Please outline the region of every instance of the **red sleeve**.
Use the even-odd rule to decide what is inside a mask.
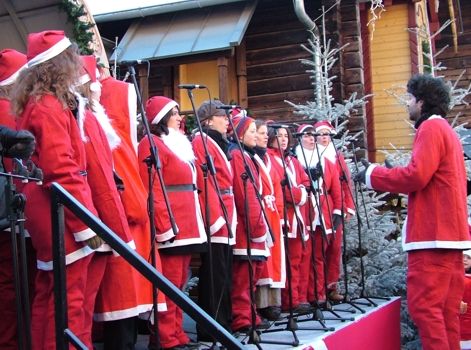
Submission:
[[[174,237],[175,237],[166,205],[160,181],[154,167],[152,167],[151,175],[154,207],[154,221],[157,233],[156,234],[156,240],[159,242],[164,242]],[[145,183],[148,183],[148,169],[147,165],[144,161],[150,154],[149,142],[146,136],[140,143],[138,147],[139,166],[139,170],[142,178]],[[158,154],[161,165],[162,175],[166,168],[170,166],[168,158],[165,154],[159,151]],[[154,141],[158,150],[161,143],[156,136],[153,136]]]
[[[325,183],[330,183],[328,190],[333,203],[333,208],[331,208],[333,214],[341,215],[342,199],[341,188],[339,174],[336,167],[333,163],[326,159],[325,162],[326,169],[324,175],[330,176],[329,180],[325,179]]]
[[[210,233],[213,234],[217,232],[225,222],[223,218],[223,215],[213,177],[208,170],[207,174],[206,187],[202,167],[204,165],[206,165],[206,156],[202,142],[201,135],[198,135],[192,142],[194,151],[196,158],[195,164],[197,171],[197,185],[200,192],[199,197],[200,205],[204,220],[205,227],[207,222],[206,205],[207,201],[209,204]],[[207,185],[207,191],[205,190]]]
[[[239,149],[231,152],[232,157],[231,161],[234,172],[233,187],[236,209],[239,217],[245,219],[247,214],[250,229],[251,239],[256,240],[266,235],[267,229],[259,201],[256,196],[256,190],[259,191],[258,184],[258,173],[252,160],[247,155],[245,158],[252,173],[255,179],[257,188],[255,189],[251,181],[247,179],[246,184],[246,192],[244,188],[244,181],[241,176],[245,171],[243,157]],[[249,212],[246,211],[246,199]]]
[[[409,193],[418,191],[424,188],[430,181],[432,177],[439,167],[444,148],[443,135],[446,130],[432,120],[424,121],[417,133],[414,142],[413,150],[411,159],[408,165],[404,167],[397,167],[390,169],[378,166],[372,166],[368,169],[366,181],[376,190],[397,193]]]
[[[348,213],[354,215],[355,213],[355,206],[352,193],[353,185],[351,178],[351,174],[349,169],[342,154],[339,154],[338,162],[339,168],[339,172],[341,185],[343,202],[345,207],[344,208]]]
[[[26,128],[34,134],[36,139],[36,149],[33,160],[42,170],[44,175],[43,184],[48,189],[55,181],[63,187],[76,199],[96,216],[96,211],[92,200],[90,188],[86,176],[82,175],[86,169],[85,158],[85,152],[83,148],[77,127],[72,127],[71,123],[76,123],[70,110],[64,110],[58,101],[51,97],[45,96],[42,103],[37,103],[31,110]],[[67,210],[65,224],[67,229],[74,234],[76,241],[83,241],[95,235],[88,227]],[[83,164],[78,163],[83,159]]]
[[[304,169],[300,163],[297,159],[293,157],[289,157],[289,158],[293,165],[295,172],[296,180],[297,184],[291,186],[291,192],[288,186],[285,186],[285,194],[287,202],[291,203],[295,205],[304,205],[307,199],[307,195],[306,188],[309,187],[309,179]],[[289,167],[288,162],[286,167]]]
[[[89,140],[85,145],[87,153],[87,168],[89,183],[92,193],[93,202],[98,212],[100,219],[118,235],[122,239],[126,242],[132,241],[132,239],[124,210],[113,176],[112,155],[104,133],[101,127],[96,120],[93,114],[88,113],[85,122],[85,129]]]

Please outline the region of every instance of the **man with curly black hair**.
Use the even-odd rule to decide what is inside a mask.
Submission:
[[[408,194],[408,217],[403,228],[403,249],[408,252],[407,298],[410,315],[417,326],[424,350],[437,349],[460,349],[459,308],[464,289],[462,251],[471,247],[467,219],[466,186],[466,174],[461,143],[456,134],[445,118],[450,106],[450,89],[443,80],[429,75],[416,75],[409,80],[407,87],[409,96],[408,109],[411,120],[415,122],[416,133],[410,163],[404,167],[387,168],[372,164],[365,164],[366,168],[355,176],[355,180],[364,183],[370,188],[380,191]]]

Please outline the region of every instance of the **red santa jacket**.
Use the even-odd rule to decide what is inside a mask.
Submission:
[[[261,179],[253,161],[248,153],[235,148],[231,152],[231,162],[234,173],[233,181],[234,195],[237,214],[236,244],[232,254],[245,257],[248,253],[248,244],[249,242],[252,256],[260,256],[267,257],[269,253],[266,242],[268,232],[266,222],[262,212],[262,208],[257,198],[256,190],[261,195]],[[255,187],[248,178],[245,186],[242,176],[245,172],[244,161],[244,157],[255,181]],[[247,233],[249,233],[250,242],[247,239]],[[246,210],[246,200],[249,210]]]
[[[320,189],[316,192],[311,192],[309,195],[310,204],[304,206],[304,211],[305,219],[309,227],[323,226],[326,234],[331,234],[333,230],[332,218],[333,214],[341,215],[342,197],[340,180],[336,165],[327,159],[323,157],[321,161],[322,167],[322,175],[315,183],[315,187]],[[318,209],[319,205],[322,212],[322,216],[319,216]],[[312,223],[308,223],[310,218],[312,218]],[[310,209],[312,213],[308,213]]]
[[[196,169],[194,164],[180,159],[164,142],[162,138],[152,135],[159,154],[163,179],[166,188],[171,209],[174,216],[178,232],[176,236],[174,235],[163,195],[162,187],[154,169],[152,169],[154,202],[155,210],[154,216],[156,229],[156,239],[159,244],[159,249],[164,249],[181,246],[198,244],[206,242],[206,235],[199,203],[196,184]],[[138,145],[139,166],[140,174],[146,184],[148,180],[148,169],[144,161],[150,154],[149,141],[145,136]],[[175,237],[174,242],[169,241]]]
[[[193,139],[192,143],[196,158],[195,163],[198,171],[197,182],[198,188],[201,192],[199,197],[204,219],[206,224],[206,200],[209,204],[210,215],[209,213],[211,240],[212,243],[235,244],[235,239],[237,219],[236,214],[232,184],[233,180],[232,167],[225,154],[215,141],[211,137],[204,134],[209,154],[211,155],[216,173],[216,179],[227,214],[233,237],[229,239],[228,231],[223,212],[212,176],[208,172],[207,193],[205,189],[204,177],[201,165],[206,164],[206,156],[201,135],[198,132]]]
[[[338,157],[337,157],[335,162],[340,179],[341,190],[342,196],[342,202],[344,214],[348,213],[354,216],[356,212],[355,209],[355,205],[352,192],[353,186],[351,179],[351,174],[344,157],[341,153],[338,153]]]
[[[112,153],[115,170],[122,180],[124,185],[124,191],[119,192],[124,208],[126,216],[136,247],[136,252],[150,262],[151,253],[151,233],[147,208],[147,193],[146,186],[140,177],[137,153],[137,143],[136,94],[134,86],[110,77],[101,81],[102,85],[100,103],[104,108],[113,128],[118,135],[121,141],[118,146],[112,149]],[[133,276],[137,294],[139,312],[144,312],[152,310],[152,285],[142,275],[133,269],[127,276]],[[99,320],[109,320],[108,310],[123,310],[121,305],[115,306],[116,298],[108,298],[108,289],[100,291],[97,297],[95,318]],[[111,265],[113,272],[105,276],[105,281],[112,285],[118,285],[122,273],[126,274],[127,267],[116,263]],[[166,311],[164,293],[158,293],[158,311]],[[161,271],[161,263],[157,249],[155,258],[157,270]],[[125,313],[119,311],[119,318]],[[126,312],[126,316],[130,313]]]
[[[306,241],[308,238],[305,228],[304,220],[301,208],[306,203],[307,195],[306,186],[309,186],[309,179],[302,166],[296,158],[288,155],[285,160],[287,176],[291,186],[291,192],[287,185],[284,189],[286,204],[286,208],[288,216],[288,238],[296,238],[300,229],[303,237]],[[270,158],[271,163],[281,179],[285,179],[285,172],[282,160],[278,150],[274,149],[268,149],[267,154]]]
[[[466,174],[463,157],[463,149],[457,136],[446,120],[435,114],[422,123],[417,131],[414,141],[411,162],[405,167],[388,168],[373,165],[368,168],[366,174],[366,183],[368,187],[376,190],[408,194],[408,213],[404,246],[404,250],[443,248],[452,249],[467,249],[471,248],[467,219],[466,184]]]
[[[269,284],[271,288],[284,288],[286,279],[285,256],[285,249],[282,228],[283,198],[281,184],[281,180],[278,174],[272,165],[269,157],[265,155],[263,159],[256,154],[254,158],[261,177],[262,189],[262,195],[264,202],[264,206],[274,239],[274,243],[268,235],[270,254],[259,279],[256,285],[265,285]]]
[[[104,107],[114,129],[117,133],[121,140],[120,145],[113,150],[113,156],[115,169],[118,174],[123,180],[126,189],[120,193],[128,220],[130,225],[144,225],[148,221],[147,208],[147,193],[146,186],[148,185],[143,183],[138,171],[137,146],[136,96],[134,87],[130,84],[109,77],[101,81],[102,87],[100,102]]]
[[[126,243],[135,249],[135,245],[131,235],[122,203],[114,180],[112,158],[111,151],[102,127],[98,123],[94,115],[90,110],[86,110],[84,116],[84,128],[86,139],[84,142],[87,162],[87,174],[94,205],[98,213],[99,218]],[[97,250],[104,251],[111,249],[105,244]]]
[[[97,214],[93,202],[90,188],[87,179],[85,150],[80,135],[77,123],[71,111],[63,108],[60,102],[53,95],[44,95],[38,100],[34,97],[30,98],[19,121],[19,128],[28,130],[36,136],[36,148],[31,160],[43,171],[44,176],[43,185],[39,186],[33,183],[28,183],[23,190],[27,197],[27,202],[25,211],[26,219],[26,227],[30,233],[33,245],[37,252],[38,268],[45,270],[52,270],[52,252],[50,200],[50,187],[53,182],[57,182],[68,191],[83,205],[94,214]],[[67,210],[65,210],[65,237],[66,265],[76,261],[92,253],[92,249],[81,242],[92,237],[96,234]]]

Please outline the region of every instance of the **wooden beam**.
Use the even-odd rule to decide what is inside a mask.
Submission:
[[[228,63],[228,59],[225,57],[219,57],[217,60],[218,71],[219,89],[219,99],[224,103],[228,103],[229,93],[229,84]]]
[[[14,24],[16,29],[20,35],[21,38],[23,42],[25,49],[27,46],[27,38],[28,32],[24,24],[23,23],[19,18],[10,0],[3,0],[4,5],[9,14],[11,19]]]
[[[238,103],[241,107],[246,108],[248,107],[247,82],[247,75],[246,52],[246,45],[244,39],[241,44],[236,49],[236,71],[238,91],[237,95],[238,97]]]

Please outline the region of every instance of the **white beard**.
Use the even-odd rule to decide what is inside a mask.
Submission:
[[[188,162],[192,162],[196,159],[192,147],[192,145],[186,136],[179,131],[175,130],[176,129],[169,128],[169,135],[162,134],[161,138],[167,147],[179,158],[183,161]]]

